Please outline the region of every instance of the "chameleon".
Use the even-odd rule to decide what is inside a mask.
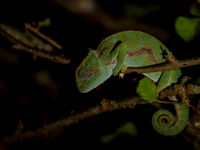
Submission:
[[[130,30],[128,31],[123,31],[113,34],[102,41],[99,45],[96,50],[90,49],[88,54],[77,68],[75,74],[76,82],[78,90],[82,93],[86,93],[92,90],[104,82],[113,75],[114,76],[118,75],[123,76],[127,67],[142,67],[162,63],[167,61],[163,54],[168,49],[163,43],[153,36],[147,33],[139,31],[134,31]],[[187,105],[180,103],[174,103],[176,111],[177,117],[175,118],[173,114],[169,110],[161,109],[154,113],[152,120],[152,125],[155,130],[159,133],[166,136],[171,136],[175,135],[179,133],[184,129],[188,122],[189,118],[189,108]],[[142,74],[147,77],[156,83],[157,89],[157,93],[169,86],[173,83],[176,83],[178,79],[181,75],[181,71],[179,67],[178,69],[173,70],[156,72],[144,73]],[[177,101],[177,99],[174,100]]]

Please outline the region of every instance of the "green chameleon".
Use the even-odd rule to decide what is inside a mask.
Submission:
[[[90,91],[106,81],[109,77],[118,75],[123,76],[124,70],[128,67],[141,67],[155,64],[162,63],[166,61],[162,54],[167,49],[159,40],[152,36],[146,33],[138,31],[124,31],[112,35],[103,40],[100,44],[96,50],[90,49],[88,55],[82,62],[79,66],[76,71],[76,83],[78,88],[81,93],[85,93]],[[175,135],[182,131],[185,127],[188,122],[189,118],[189,107],[183,104],[174,103],[177,114],[177,117],[176,121],[175,118],[171,112],[162,109],[157,111],[153,116],[152,120],[152,124],[155,130],[159,133],[166,136]],[[169,86],[173,83],[176,83],[178,78],[181,76],[181,69],[176,69],[176,70],[147,73],[143,74],[158,84],[157,85],[157,93]],[[148,99],[144,100],[152,101]],[[159,100],[156,102],[160,102]]]

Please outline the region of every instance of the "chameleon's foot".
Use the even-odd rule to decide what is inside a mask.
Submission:
[[[127,66],[123,66],[119,74],[119,77],[122,78],[123,78],[127,69]]]
[[[175,65],[178,64],[178,60],[176,59],[172,53],[173,52],[171,52],[167,49],[166,48],[167,56],[166,54],[167,59],[170,63]]]
[[[173,52],[170,52],[167,48],[163,48],[161,45],[161,49],[165,51],[166,51],[167,55],[165,56],[170,63],[175,65],[178,64],[178,60],[176,59],[172,53]]]

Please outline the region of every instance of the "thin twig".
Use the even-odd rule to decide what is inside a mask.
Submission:
[[[40,32],[35,28],[30,25],[31,24],[26,23],[25,25],[25,29],[29,30],[33,32],[42,38],[50,43],[54,46],[59,49],[62,49],[62,46],[53,40],[49,37],[45,35]]]
[[[200,57],[195,58],[182,60],[179,60],[176,64],[168,63],[157,64],[149,66],[142,67],[128,68],[126,71],[127,74],[135,72],[140,73],[159,72],[157,71],[171,70],[179,68],[182,68],[196,65],[200,65]]]
[[[72,115],[64,119],[59,120],[50,124],[40,128],[35,131],[30,131],[22,132],[24,131],[18,132],[16,132],[12,135],[5,137],[1,142],[1,144],[5,145],[13,143],[27,139],[35,137],[39,137],[42,138],[48,137],[49,133],[58,129],[60,129],[77,123],[84,119],[88,118],[101,114],[105,112],[111,112],[111,111],[119,109],[134,108],[136,104],[149,104],[150,102],[142,100],[141,98],[137,97],[132,97],[125,100],[117,102],[116,101],[103,99],[101,102],[101,105],[91,108],[86,111],[85,112],[74,115]]]
[[[13,45],[13,47],[14,49],[27,52],[40,57],[50,60],[57,63],[65,64],[69,64],[71,60],[65,57],[55,55],[42,51],[38,51],[24,46],[20,44],[15,44],[17,45]]]
[[[61,55],[56,55],[48,51],[46,52],[45,50],[50,50],[51,52],[51,48],[49,49],[48,44],[47,44],[43,42],[39,39],[32,35],[27,36],[27,33],[25,33],[12,26],[4,24],[0,24],[0,34],[10,41],[13,45],[13,47],[14,49],[24,51],[33,54],[33,56],[39,56],[46,59],[53,61],[57,63],[65,64],[69,64],[71,60]],[[44,38],[45,36],[48,40],[48,42],[53,41],[55,47],[57,44],[57,48],[62,48],[61,46],[56,43],[52,40],[49,41],[50,38],[42,34],[38,32],[35,33],[39,34],[39,35]],[[28,26],[29,29],[34,29]]]

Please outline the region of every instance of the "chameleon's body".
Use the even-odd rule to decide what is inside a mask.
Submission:
[[[125,67],[141,67],[161,63],[166,61],[163,57],[162,53],[167,49],[159,40],[152,36],[148,34],[138,31],[124,31],[110,36],[101,42],[96,51],[90,50],[88,55],[79,66],[76,71],[76,80],[77,86],[80,92],[84,93],[88,92],[96,87],[102,83],[106,80],[112,75],[116,75]],[[172,116],[164,110],[160,110],[154,114],[152,122],[153,126],[158,133],[165,135],[174,135],[182,131],[186,125],[188,121],[189,111],[188,107],[183,104],[175,104],[178,119],[173,123],[174,119],[170,119],[167,123],[163,122],[163,119],[166,119],[166,116]],[[176,69],[176,70],[160,72],[145,73],[144,75],[148,77],[154,81],[154,82],[158,82],[157,86],[158,92],[174,83],[176,83],[181,73],[180,69]]]

